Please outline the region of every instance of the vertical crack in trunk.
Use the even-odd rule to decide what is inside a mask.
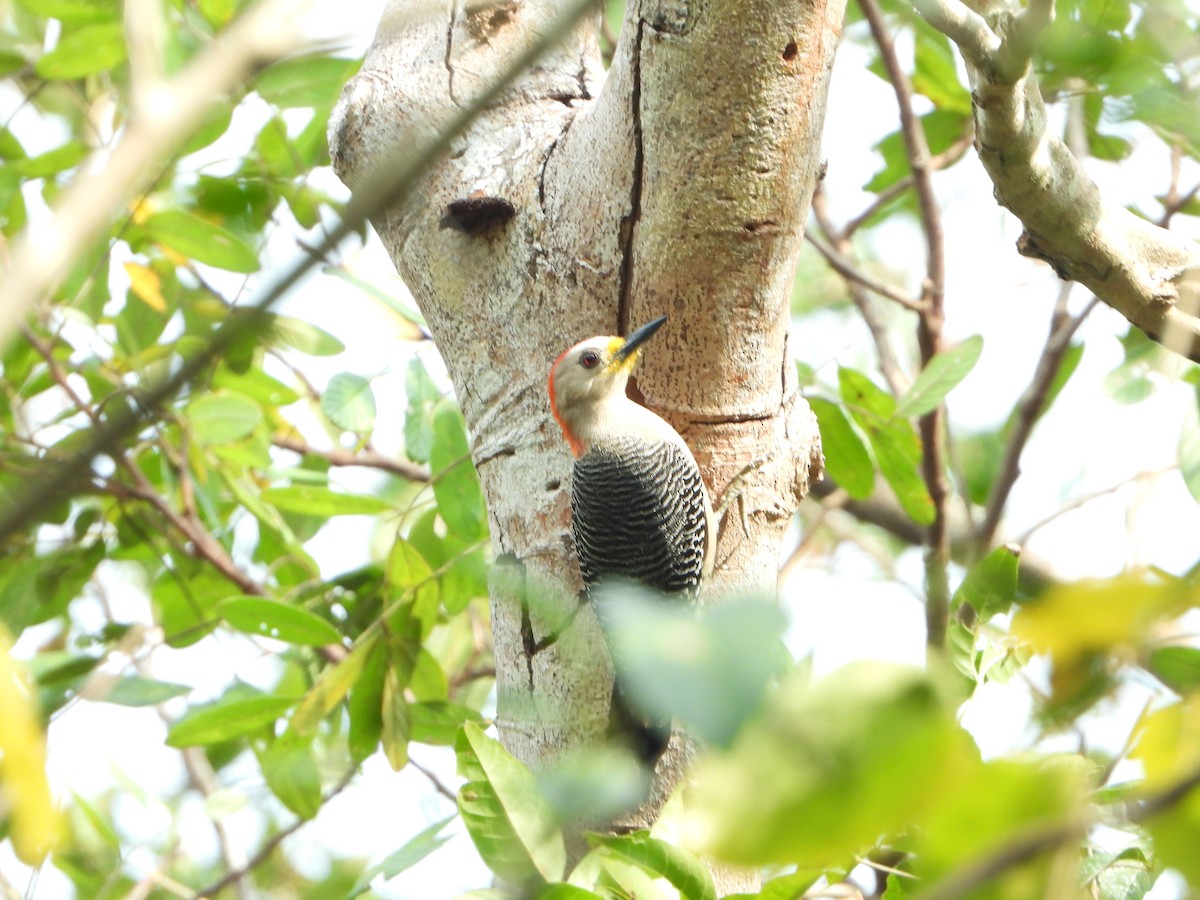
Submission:
[[[453,40],[454,28],[458,13],[458,0],[453,0],[450,5],[446,39],[446,48],[444,58],[444,64],[447,74],[447,93],[454,106],[461,106],[455,93],[454,84],[454,72],[452,60]]]
[[[644,152],[641,116],[641,75],[642,51],[645,23],[639,17],[631,64],[632,81],[631,100],[631,120],[634,144],[634,166],[629,213],[621,219],[619,240],[622,250],[620,293],[618,312],[618,334],[627,334],[630,327],[630,312],[634,259],[633,243],[635,226],[641,215],[644,160]]]
[[[528,598],[523,589],[521,599],[521,635],[528,679],[528,688],[532,696],[534,692],[534,683],[533,660],[539,650],[538,643],[534,634],[530,613]]]

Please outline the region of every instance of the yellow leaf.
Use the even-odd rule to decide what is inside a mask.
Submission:
[[[1069,664],[1087,655],[1140,646],[1158,621],[1182,613],[1192,602],[1176,583],[1149,580],[1144,573],[1133,573],[1108,580],[1088,580],[1055,588],[1040,599],[1018,609],[1013,622],[1013,633],[1040,652],[1049,653],[1056,665]]]
[[[131,218],[133,223],[140,226],[157,210],[157,205],[151,201],[144,195],[136,200],[131,205]]]
[[[1142,761],[1147,789],[1156,790],[1172,784],[1182,777],[1189,775],[1200,767],[1200,696],[1191,695],[1181,701],[1156,711],[1146,717],[1138,736],[1136,745],[1129,755]]]
[[[152,309],[160,313],[166,313],[167,305],[161,291],[161,281],[158,275],[152,269],[133,262],[125,262],[124,267],[130,278],[132,292]]]
[[[11,814],[11,834],[16,855],[28,865],[37,865],[44,859],[57,839],[60,826],[59,815],[52,801],[45,770],[45,739],[32,708],[30,691],[17,665],[9,655],[7,635],[0,634],[0,724],[0,788]]]
[[[290,723],[291,729],[302,735],[310,735],[314,733],[321,719],[339,703],[357,680],[363,669],[376,638],[372,637],[355,645],[347,657],[334,666],[325,669],[293,713]]]

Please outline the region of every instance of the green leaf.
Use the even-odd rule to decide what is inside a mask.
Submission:
[[[16,0],[16,4],[39,17],[57,19],[66,24],[81,24],[100,21],[114,21],[113,3],[95,0]]]
[[[384,683],[388,670],[388,655],[383,643],[373,642],[361,672],[350,691],[348,703],[349,723],[348,745],[352,758],[360,763],[373,753],[380,743],[383,725],[382,710]],[[453,738],[444,743],[453,743]]]
[[[340,493],[327,488],[311,485],[293,485],[285,487],[270,488],[262,492],[262,500],[273,505],[281,511],[310,516],[323,517],[342,515],[375,515],[391,510],[391,505],[386,501],[373,497]]]
[[[1183,418],[1177,451],[1180,471],[1188,490],[1195,499],[1200,503],[1200,410],[1194,401],[1186,409]]]
[[[345,350],[345,345],[336,338],[316,326],[302,320],[288,316],[278,315],[273,318],[271,333],[273,339],[294,349],[311,356],[331,356],[339,354]]]
[[[370,432],[374,426],[376,414],[376,403],[370,381],[360,376],[348,373],[339,373],[332,377],[321,397],[320,405],[323,412],[333,423],[344,430],[360,434]]]
[[[573,751],[547,768],[539,770],[537,777],[539,788],[560,821],[597,822],[611,821],[639,807],[650,793],[651,774],[632,753],[622,747],[599,744],[577,751]]]
[[[731,894],[726,900],[801,900],[805,894],[827,871],[821,869],[804,869],[791,874],[772,879],[765,884],[760,892],[753,894]],[[828,878],[830,883],[835,883],[840,880],[838,876]]]
[[[1019,549],[1014,546],[1000,546],[973,565],[966,575],[953,597],[952,605],[955,609],[964,602],[973,607],[981,619],[985,620],[998,613],[1006,612],[1016,598],[1019,555]]]
[[[311,739],[304,738],[292,731],[287,731],[271,743],[269,747],[257,754],[265,782],[273,794],[290,810],[303,820],[312,819],[320,811],[322,802],[320,774],[311,747]]]
[[[389,626],[395,634],[405,633],[405,621],[411,617],[419,622],[420,628],[418,638],[422,640],[428,638],[437,621],[439,598],[438,584],[426,560],[414,546],[402,538],[397,538],[389,554],[385,574],[390,597],[407,599],[389,618]]]
[[[913,883],[913,897],[921,896],[915,885],[929,885],[942,875],[974,863],[1048,823],[1071,821],[1071,815],[1081,815],[1087,786],[1095,774],[1096,764],[1079,756],[1049,755],[1031,761],[998,759],[982,763],[974,759],[956,771],[944,772],[949,781],[921,817],[921,826],[913,842],[912,871],[921,881]],[[1012,883],[989,879],[990,897],[1061,896],[1046,884],[1047,875],[1019,868],[1011,870]],[[1047,859],[1039,864],[1048,867]]]
[[[808,403],[817,417],[827,471],[832,479],[854,499],[865,499],[871,495],[875,483],[875,468],[863,442],[840,407],[825,399],[809,398]]]
[[[240,596],[221,601],[217,607],[217,612],[229,625],[245,633],[268,637],[294,644],[316,646],[341,643],[341,635],[332,624],[312,612],[277,601],[253,596]]]
[[[201,445],[210,446],[231,443],[251,433],[261,420],[262,412],[258,404],[244,395],[225,391],[218,391],[213,393],[204,394],[191,401],[186,408],[185,415],[193,434]]]
[[[64,34],[55,49],[44,55],[35,63],[34,68],[38,75],[49,80],[71,80],[111,69],[124,61],[127,53],[123,25],[119,22],[106,21],[84,26],[74,31]]]
[[[905,511],[917,524],[931,524],[936,511],[921,472],[922,450],[920,441],[909,420],[895,416],[896,402],[894,398],[874,384],[866,375],[842,366],[839,370],[839,390],[846,408],[855,422],[867,434],[880,470]]]
[[[692,900],[716,900],[717,895],[711,877],[701,862],[690,854],[665,842],[653,838],[645,831],[624,835],[589,835],[590,842],[603,847],[653,874],[664,878],[680,892],[680,896]]]
[[[258,94],[268,102],[282,108],[329,106],[335,102],[344,83],[359,68],[360,60],[321,56],[311,56],[282,61],[267,68],[256,79],[254,87]]]
[[[698,614],[678,604],[665,604],[660,595],[612,584],[600,589],[592,601],[613,646],[613,654],[628,697],[639,709],[656,719],[677,718],[708,745],[728,746],[746,719],[759,709],[768,683],[781,669],[786,656],[780,643],[786,622],[775,604],[743,600],[718,604]]]
[[[158,242],[198,262],[238,273],[252,273],[260,268],[256,253],[240,239],[230,232],[192,214],[179,210],[167,210],[151,215],[142,225],[148,235]]]
[[[977,335],[968,338],[956,346],[935,355],[921,372],[898,404],[893,415],[897,417],[917,417],[927,414],[940,406],[946,395],[967,376],[976,364],[983,348],[983,338]]]
[[[377,639],[371,638],[358,643],[345,659],[333,666],[325,669],[297,707],[291,719],[291,728],[301,735],[313,734],[322,718],[332,711],[357,681],[374,649]]]
[[[920,441],[906,420],[898,419],[889,426],[875,421],[865,425],[881,472],[895,494],[905,512],[918,524],[930,525],[935,517],[935,507],[921,472],[922,451]]]
[[[947,38],[926,25],[916,29],[914,68],[912,76],[912,88],[933,102],[936,107],[949,110],[969,117],[972,111],[970,93],[959,80],[956,64],[956,54]]]
[[[164,682],[135,675],[120,678],[112,683],[96,700],[131,707],[151,706],[188,693],[192,690],[191,686],[176,683]]]
[[[177,748],[217,743],[251,734],[273,723],[288,711],[297,701],[293,698],[270,696],[255,696],[220,702],[201,707],[194,707],[181,719],[169,728],[166,740],[167,745]]]
[[[482,858],[498,877],[517,886],[535,885],[560,879],[567,861],[563,837],[548,805],[538,792],[532,773],[476,725],[466,724],[456,742],[459,774],[468,780],[459,790],[458,805],[465,826]]]
[[[393,666],[388,669],[384,680],[382,696],[382,722],[381,739],[385,756],[394,771],[401,771],[408,764],[408,745],[411,735],[411,719],[407,702],[404,696],[407,676],[400,672],[397,667]]]
[[[217,575],[211,569],[185,570],[180,572],[163,571],[156,579],[152,588],[152,597],[157,609],[157,619],[165,634],[165,640],[171,647],[182,648],[197,642],[215,628],[218,622],[214,611],[219,601],[236,593],[236,588],[227,580]],[[139,532],[137,536],[140,542],[144,534]]]
[[[420,743],[449,746],[454,744],[458,730],[466,723],[482,723],[482,715],[477,711],[461,704],[444,701],[424,701],[411,704],[409,708],[412,732],[411,739]]]
[[[1147,663],[1148,670],[1174,691],[1181,693],[1188,693],[1200,688],[1200,648],[1181,646],[1172,646],[1155,649],[1150,653]]]
[[[909,826],[919,812],[956,786],[952,775],[976,756],[972,740],[955,722],[952,704],[924,672],[893,664],[860,662],[847,666],[812,684],[802,670],[786,677],[760,717],[746,724],[731,750],[709,754],[695,765],[688,804],[695,849],[743,865],[789,863],[817,867],[840,865],[884,837]]]
[[[212,383],[214,387],[225,388],[269,406],[282,407],[298,401],[301,397],[295,390],[259,369],[251,368],[244,372],[235,372],[226,365],[221,363],[214,372]]]
[[[405,449],[409,459],[419,463],[428,463],[434,440],[433,411],[442,396],[419,357],[414,356],[409,362],[406,372],[405,389],[408,405],[405,417]]]
[[[52,150],[35,157],[24,159],[15,164],[16,169],[26,178],[42,178],[73,168],[89,154],[89,147],[80,141],[69,141]]]
[[[433,491],[438,504],[439,513],[450,529],[469,542],[481,540],[487,533],[486,510],[478,477],[471,460],[462,415],[453,401],[447,399],[440,402],[435,409],[433,420],[434,439],[430,454],[430,463],[434,471]]]
[[[346,897],[351,900],[365,892],[375,878],[382,876],[384,881],[390,880],[418,863],[438,849],[452,838],[439,834],[457,816],[450,816],[430,825],[384,859],[363,871]]]
[[[198,0],[198,7],[207,22],[215,29],[223,28],[232,19],[237,7],[236,0]]]

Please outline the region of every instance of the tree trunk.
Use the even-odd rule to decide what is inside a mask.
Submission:
[[[486,112],[405,200],[374,223],[443,353],[473,439],[473,457],[487,497],[498,572],[492,602],[501,740],[533,769],[600,738],[607,724],[611,674],[594,617],[584,609],[559,641],[542,645],[579,587],[578,567],[569,535],[570,454],[549,412],[545,381],[557,353],[586,336],[627,331],[664,312],[672,319],[649,346],[635,387],[691,444],[715,499],[750,463],[761,463],[743,480],[722,530],[711,594],[774,589],[780,540],[822,460],[815,420],[799,392],[786,344],[792,283],[811,194],[820,170],[819,142],[830,73],[845,0],[630,0],[611,69],[602,71],[595,18],[546,55]],[[416,17],[408,0],[392,0],[360,73],[346,87],[330,125],[331,156],[337,173],[353,189],[419,135],[437,130],[555,16],[554,1],[516,0],[489,5],[445,0]],[[623,827],[649,824],[677,779],[687,751],[676,741],[658,768],[653,800]],[[556,604],[528,603],[516,582],[565,599]]]

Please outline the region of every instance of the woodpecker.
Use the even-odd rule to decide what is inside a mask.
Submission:
[[[664,419],[626,396],[627,383],[644,345],[669,318],[662,315],[626,337],[598,336],[582,341],[562,353],[553,364],[549,380],[550,406],[575,457],[571,492],[572,528],[586,594],[608,578],[634,581],[667,596],[694,601],[703,578],[711,573],[717,532],[712,505],[693,454],[681,436]],[[647,766],[653,767],[670,740],[670,722],[647,720],[630,710],[618,680],[614,684],[611,723]],[[603,629],[606,623],[602,609],[596,609]]]

